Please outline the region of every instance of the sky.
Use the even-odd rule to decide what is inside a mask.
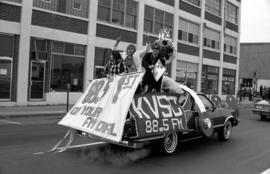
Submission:
[[[241,0],[241,24],[240,41],[241,43],[262,42],[270,42],[270,0]]]

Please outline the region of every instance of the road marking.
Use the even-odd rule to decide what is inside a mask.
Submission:
[[[93,142],[95,143],[82,144],[69,146],[68,145],[67,149],[70,149],[82,147],[93,146],[103,144],[107,144],[104,142]],[[55,152],[58,153],[63,152],[63,150],[62,152],[63,148],[57,148]],[[34,155],[41,155],[47,153],[45,152],[38,152],[34,153]],[[50,150],[49,152],[51,152]]]
[[[270,174],[270,168],[266,170],[261,173],[262,174]]]
[[[3,122],[9,123],[12,124],[22,125],[22,123],[18,122],[9,121],[7,120],[3,120],[1,119],[0,121]]]

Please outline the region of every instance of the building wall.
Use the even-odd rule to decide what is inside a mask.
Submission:
[[[130,42],[136,44],[138,49],[144,48],[145,40],[145,12],[146,7],[154,8],[155,14],[163,14],[163,21],[156,21],[172,28],[172,38],[177,47],[177,53],[176,58],[168,68],[169,74],[174,79],[180,82],[187,81],[197,92],[207,88],[203,80],[203,67],[211,67],[205,71],[210,72],[212,67],[217,68],[216,80],[217,88],[216,93],[223,96],[222,87],[224,80],[223,69],[228,69],[237,72],[233,80],[238,81],[239,51],[239,39],[240,17],[241,4],[239,0],[221,0],[218,14],[211,10],[211,3],[207,4],[207,0],[189,1],[191,0],[177,0],[163,1],[164,0],[151,1],[147,0],[123,1],[136,4],[137,10],[123,10],[125,15],[121,24],[121,19],[109,17],[108,20],[100,20],[100,15],[106,18],[106,14],[100,14],[98,10],[100,1],[96,0],[70,0],[61,5],[59,0],[49,0],[50,4],[42,0],[29,0],[25,1],[15,0],[0,2],[0,34],[10,34],[15,37],[13,69],[12,72],[12,90],[10,99],[4,100],[0,100],[0,105],[32,105],[55,104],[65,104],[67,95],[66,91],[54,91],[51,87],[51,83],[52,73],[45,74],[45,92],[43,98],[38,100],[30,99],[31,79],[33,75],[31,69],[31,64],[33,61],[33,56],[30,50],[31,44],[31,39],[38,39],[45,40],[49,43],[48,50],[52,49],[51,44],[57,41],[65,43],[69,46],[75,49],[76,45],[83,45],[85,48],[84,58],[83,89],[85,90],[91,80],[97,76],[106,62],[102,60],[106,57],[106,50],[111,49],[115,42],[115,40],[120,34],[122,37],[118,49],[123,51]],[[237,19],[225,18],[225,5],[227,8],[227,3],[237,8]],[[45,62],[46,66],[46,72],[51,72],[50,68],[55,65],[49,61],[53,55],[48,51],[46,59],[37,61]],[[226,37],[230,37],[235,38],[236,42],[232,44],[235,48],[235,51],[224,51],[224,43],[230,46],[230,41],[227,41]],[[70,92],[70,102],[74,103],[84,91]],[[156,28],[152,28],[149,34],[154,41],[159,35],[155,32]],[[211,74],[207,73],[206,81],[208,86],[212,84]],[[158,24],[153,17],[152,25],[157,26]],[[133,18],[136,23],[134,27],[132,22],[127,20]],[[238,88],[238,83],[234,83],[235,90]],[[173,19],[165,17],[172,15]],[[210,91],[201,91],[209,93]]]
[[[254,73],[256,73],[257,85],[257,91],[261,85],[266,87],[270,87],[270,69],[268,68],[270,57],[269,51],[270,49],[270,43],[241,43],[240,58],[241,56],[240,63],[239,73],[240,83],[244,86],[254,86],[254,84],[252,84],[252,80],[254,75]]]

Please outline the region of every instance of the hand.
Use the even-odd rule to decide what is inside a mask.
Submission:
[[[155,65],[149,65],[148,68],[150,69],[154,69]]]
[[[147,32],[145,33],[146,39],[146,43],[150,44],[150,38]]]

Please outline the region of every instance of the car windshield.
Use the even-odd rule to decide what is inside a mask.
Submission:
[[[198,95],[204,105],[206,109],[211,109],[213,106],[209,99],[205,96],[203,95]]]

